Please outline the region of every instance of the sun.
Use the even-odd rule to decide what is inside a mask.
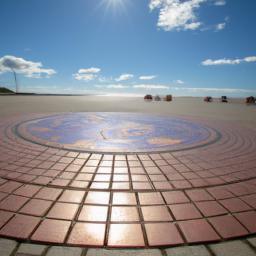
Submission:
[[[100,5],[100,6],[104,8],[106,12],[110,12],[119,13],[119,14],[125,12],[127,8],[127,6],[128,0],[101,0]]]

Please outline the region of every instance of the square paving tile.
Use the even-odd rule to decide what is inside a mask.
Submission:
[[[78,205],[76,204],[66,203],[62,203],[56,202],[58,203],[55,203],[47,215],[48,218],[62,219],[71,220],[73,219],[78,209]]]
[[[83,221],[102,222],[107,220],[108,208],[107,206],[98,206],[84,205],[79,215],[78,220]]]
[[[67,242],[68,244],[77,245],[100,246],[104,246],[105,229],[105,224],[93,223],[76,223],[73,228],[70,234]]]
[[[59,201],[63,202],[76,203],[81,203],[82,200],[85,194],[85,192],[83,191],[67,190],[66,189],[58,200]]]
[[[111,212],[111,221],[114,222],[132,222],[139,221],[139,217],[137,208],[136,207],[122,206],[113,206]]]
[[[34,229],[40,221],[40,218],[30,216],[22,215],[17,215],[9,221],[0,231],[0,235],[8,236],[18,238],[24,239],[28,239],[30,235]]]
[[[145,246],[142,230],[140,224],[110,224],[110,228],[108,238],[108,246],[113,247],[141,247]]]
[[[88,192],[88,193],[86,197],[85,203],[88,204],[109,204],[110,193],[108,192],[95,192],[92,191]]]
[[[173,214],[176,220],[185,220],[201,218],[202,216],[200,212],[197,209],[192,203],[188,203],[186,204],[182,204],[170,205],[169,207]]]
[[[251,194],[253,195],[249,195],[241,197],[241,199],[247,203],[248,204],[255,209],[256,209],[256,194]]]
[[[149,245],[152,246],[156,246],[173,245],[182,244],[183,240],[175,224],[171,223],[153,223],[151,224],[145,224],[146,231]]]
[[[130,188],[130,183],[128,182],[112,182],[112,189],[121,190],[129,190]]]
[[[40,190],[41,186],[30,185],[26,185],[26,184],[16,190],[14,193],[14,194],[22,196],[31,197],[32,197]]]
[[[150,192],[146,193],[138,193],[139,197],[140,204],[143,205],[151,205],[164,204],[164,201],[160,193],[158,192]]]
[[[197,189],[195,190],[187,190],[186,192],[188,196],[189,196],[192,201],[205,201],[214,200],[214,199],[206,190],[202,189]]]
[[[211,188],[207,189],[207,190],[214,198],[218,200],[221,199],[225,199],[233,197],[233,194],[229,191],[223,188]]]
[[[221,205],[218,202],[214,201],[204,201],[202,202],[196,202],[196,205],[206,218],[207,217],[219,215],[225,214],[229,212]]]
[[[20,209],[29,199],[28,198],[14,195],[9,195],[9,196],[5,198],[5,199],[1,201],[0,205],[0,209],[1,209],[9,211],[16,211]]]
[[[167,203],[168,204],[185,203],[190,201],[188,197],[186,196],[184,192],[180,191],[171,191],[169,192],[164,192],[162,193]]]
[[[224,215],[226,216],[221,216],[210,218],[208,219],[220,235],[224,238],[232,238],[237,237],[248,234],[248,232],[233,216],[229,215]]]
[[[143,206],[141,208],[143,215],[144,221],[171,221],[173,220],[166,206]]]
[[[113,200],[112,204],[115,205],[134,205],[138,204],[136,202],[135,194],[134,193],[118,192],[114,192],[113,195]]]
[[[61,194],[62,190],[62,189],[51,188],[45,187],[36,194],[35,197],[36,198],[42,199],[55,201],[60,194]]]
[[[207,242],[219,240],[220,238],[218,235],[207,221],[203,219],[196,219],[198,220],[194,220],[182,221],[178,223],[178,224],[185,237],[188,242],[188,243],[203,242]]]
[[[251,211],[249,212],[244,212],[238,213],[234,215],[251,233],[256,233],[256,213],[255,211]]]
[[[43,200],[37,199],[33,199],[31,200],[23,206],[20,210],[21,213],[25,213],[31,215],[40,216],[44,216],[45,214],[52,204],[52,202],[50,201]]]
[[[71,223],[70,221],[58,220],[45,219],[36,230],[31,239],[35,241],[45,242],[58,243],[64,243],[65,238]]]
[[[5,211],[0,211],[0,228],[14,215],[13,213]]]
[[[247,211],[251,209],[251,207],[249,206],[244,202],[240,199],[238,198],[231,198],[229,199],[219,200],[220,203],[231,212],[232,212],[235,213],[233,212]]]

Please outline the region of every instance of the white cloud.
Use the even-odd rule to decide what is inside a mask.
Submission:
[[[120,84],[110,84],[112,85],[107,85],[106,88],[117,89],[123,89],[128,88],[128,86]]]
[[[100,68],[90,67],[92,68],[83,69],[79,69],[77,73],[73,74],[73,77],[77,80],[82,81],[80,80],[86,81],[90,81],[95,79],[99,76],[97,75],[101,70]]]
[[[156,78],[156,76],[154,75],[150,75],[152,76],[140,76],[139,79],[142,80],[152,80]]]
[[[73,74],[73,77],[77,80],[82,81],[80,80],[86,81],[90,81],[96,79],[97,75],[91,74],[83,74],[75,73],[77,74]]]
[[[11,72],[14,70],[17,73],[23,74],[27,77],[32,78],[38,78],[47,77],[47,78],[57,73],[54,69],[47,69],[43,68],[43,66],[41,62],[34,62],[26,60],[18,57],[7,55],[0,58],[0,73]]]
[[[189,0],[185,1],[177,0],[151,0],[149,6],[151,11],[157,8],[160,9],[157,26],[167,31],[176,30],[194,30],[200,27],[202,24],[198,19],[196,14],[196,10],[201,7],[199,6],[208,0]]]
[[[226,1],[224,0],[216,0],[214,3],[215,6],[222,6],[226,5]]]
[[[244,58],[244,61],[247,62],[256,62],[256,56],[251,56]]]
[[[222,23],[220,23],[216,25],[216,31],[218,31],[222,30],[226,27],[226,23],[224,22]]]
[[[245,62],[256,62],[256,56],[251,56],[241,59],[225,59],[227,58],[214,60],[210,59],[204,60],[202,63],[202,65],[206,66],[219,65],[236,65]]]
[[[80,74],[87,73],[91,73],[96,74],[94,73],[98,73],[102,70],[100,68],[90,67],[92,68],[84,69],[79,69],[78,73]]]
[[[170,87],[166,85],[154,84],[135,84],[137,85],[133,85],[133,88],[141,89],[145,89],[149,90],[154,89],[170,89]]]
[[[125,81],[133,78],[135,76],[132,74],[125,73],[127,74],[121,74],[118,78],[114,79],[118,82],[123,81]]]
[[[185,82],[181,80],[177,79],[179,80],[175,80],[174,83],[179,84],[184,84]]]

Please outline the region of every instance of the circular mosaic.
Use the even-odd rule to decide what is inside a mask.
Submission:
[[[82,151],[113,152],[137,152],[160,151],[174,151],[197,147],[210,143],[218,139],[218,134],[212,129],[202,124],[189,121],[184,119],[167,116],[159,116],[146,114],[124,113],[67,113],[57,115],[49,116],[25,122],[18,126],[17,131],[19,135],[28,140],[44,145],[60,148]]]

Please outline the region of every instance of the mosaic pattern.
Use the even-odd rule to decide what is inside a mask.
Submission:
[[[218,140],[204,146],[173,152],[128,153],[120,152],[115,154],[109,153],[79,152],[33,143],[18,136],[16,132],[17,124],[33,119],[45,121],[45,114],[24,117],[1,120],[0,129],[0,236],[35,242],[88,247],[147,247],[156,247],[219,241],[256,233],[256,134],[255,130],[224,122],[189,119],[187,123],[199,123],[203,127],[210,127],[222,134]]]
[[[218,137],[215,131],[207,127],[197,123],[179,118],[175,118],[167,116],[158,116],[145,114],[125,113],[71,113],[46,117],[39,119],[26,122],[18,126],[18,133],[24,138],[45,145],[73,150],[86,151],[109,152],[131,152],[168,151],[179,150],[193,147],[197,147],[213,141]]]

